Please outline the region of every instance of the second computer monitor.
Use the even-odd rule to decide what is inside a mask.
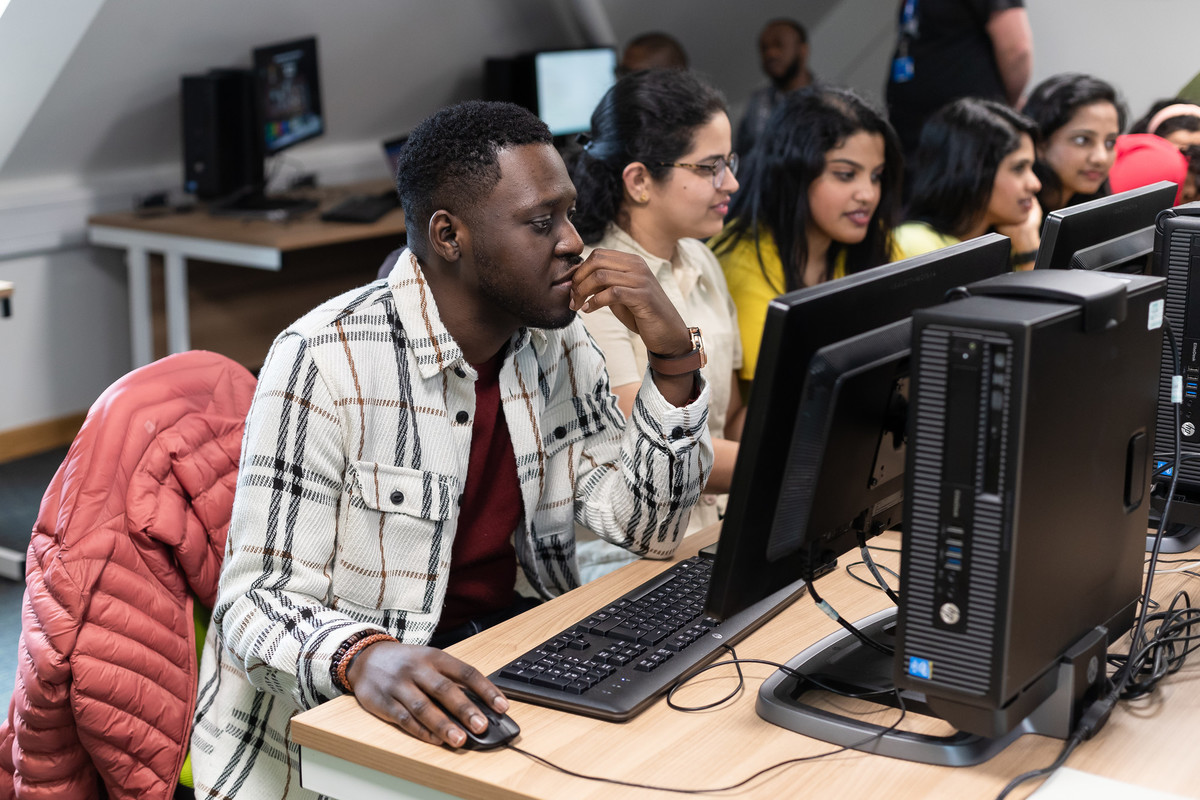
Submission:
[[[267,156],[323,134],[325,129],[317,57],[316,38],[308,38],[257,48],[253,51],[255,91],[263,151]]]
[[[771,302],[715,564],[707,608],[710,614],[723,619],[798,578],[817,575],[854,544],[860,532],[867,536],[900,522],[903,486],[907,330],[903,326],[914,310],[942,303],[952,289],[1008,271],[1010,247],[1008,238],[991,234],[948,248],[784,295]]]
[[[1161,181],[1153,184],[1050,212],[1043,223],[1041,239],[1034,269],[1066,269],[1072,267],[1072,260],[1079,251],[1152,227],[1159,212],[1173,205],[1177,188],[1175,184],[1168,181]],[[1087,268],[1098,268],[1085,263],[1075,265]],[[1093,254],[1093,258],[1102,258],[1101,254]],[[1131,245],[1141,244],[1138,240]]]

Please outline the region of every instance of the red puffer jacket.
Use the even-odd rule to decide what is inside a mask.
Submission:
[[[96,401],[43,498],[28,551],[18,674],[6,724],[0,726],[0,798],[69,800],[101,797],[101,783],[109,798],[170,798],[175,788],[187,748],[198,684],[192,596],[209,608],[214,603],[236,481],[244,421],[256,379],[239,364],[213,353],[193,351],[171,356],[134,371],[114,383]]]

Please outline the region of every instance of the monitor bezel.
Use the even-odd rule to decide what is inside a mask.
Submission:
[[[319,56],[316,35],[257,47],[252,50],[253,99],[256,125],[254,137],[255,145],[265,157],[273,155],[323,135],[326,131],[326,121],[323,106]],[[300,138],[291,140],[282,145],[268,144],[266,132],[267,117],[266,112],[267,103],[265,95],[267,84],[265,75],[266,67],[277,54],[299,49],[304,51],[304,60],[311,62],[314,79],[310,85],[312,110],[319,122],[319,127]]]
[[[1159,212],[1174,205],[1177,185],[1168,180],[1154,183],[1050,212],[1044,220],[1034,269],[1068,269],[1075,252],[1153,225]]]
[[[941,304],[948,290],[1009,271],[1010,240],[998,234],[987,234],[960,244],[782,295],[769,304],[757,367],[716,556],[706,611],[716,618],[727,618],[774,590],[805,576],[807,561],[804,551],[772,560],[768,555],[782,479],[792,450],[792,434],[804,386],[804,378],[815,353],[823,347],[902,320],[918,308]],[[863,318],[864,309],[875,308],[869,323]]]

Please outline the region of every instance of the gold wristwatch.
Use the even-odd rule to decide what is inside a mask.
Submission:
[[[707,358],[700,329],[696,327],[688,327],[693,346],[693,350],[679,357],[667,357],[648,351],[648,361],[650,368],[661,375],[670,376],[681,375],[701,369],[707,364]]]

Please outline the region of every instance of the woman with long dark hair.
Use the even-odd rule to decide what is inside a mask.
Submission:
[[[915,163],[915,178],[907,221],[894,231],[898,258],[906,258],[979,236],[993,229],[1012,238],[1013,266],[1017,268],[1032,265],[1040,238],[1041,214],[1036,195],[1042,186],[1034,172],[1036,125],[1029,119],[998,102],[965,97],[946,106],[927,121],[921,132]]]
[[[1048,78],[1032,90],[1022,112],[1038,126],[1039,140],[1034,170],[1042,185],[1037,198],[1044,213],[1110,194],[1108,175],[1114,161],[1116,140],[1124,127],[1126,112],[1110,84],[1088,75],[1077,73],[1065,73]]]
[[[711,245],[719,258],[736,303],[744,355],[741,379],[752,380],[768,303],[777,295],[882,264],[890,260],[890,234],[899,210],[903,161],[897,136],[883,115],[849,90],[821,87],[804,89],[791,94],[774,113],[746,168],[743,186],[730,208],[731,221]]]

